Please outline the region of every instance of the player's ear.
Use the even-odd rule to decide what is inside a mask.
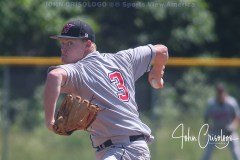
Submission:
[[[86,47],[89,48],[90,48],[92,44],[91,40],[87,40],[86,43]]]

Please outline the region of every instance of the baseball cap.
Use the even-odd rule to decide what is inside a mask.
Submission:
[[[68,22],[63,28],[60,35],[56,35],[49,37],[54,39],[65,38],[71,38],[78,39],[76,38],[84,39],[88,39],[92,41],[93,42],[95,42],[95,35],[93,29],[86,23],[80,20],[75,20]]]

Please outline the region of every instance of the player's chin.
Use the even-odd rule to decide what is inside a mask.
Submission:
[[[61,58],[62,63],[66,64],[71,63],[66,56],[62,55]]]
[[[70,57],[66,57],[62,56],[61,59],[62,63],[65,64],[75,63],[79,60],[68,58]]]

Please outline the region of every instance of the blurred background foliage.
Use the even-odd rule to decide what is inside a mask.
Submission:
[[[0,0],[0,56],[59,56],[60,52],[59,45],[56,41],[49,38],[49,36],[60,33],[62,26],[70,19],[79,18],[89,23],[96,32],[96,44],[100,52],[113,53],[119,50],[135,47],[140,45],[161,43],[166,45],[169,49],[170,57],[240,57],[240,0],[234,0],[165,0],[147,1],[143,0],[113,1],[75,1],[63,0],[59,1],[31,0]],[[137,83],[136,90],[136,97],[145,120],[154,127],[158,138],[157,145],[161,151],[154,154],[152,159],[157,159],[159,153],[168,160],[170,155],[174,159],[195,159],[200,156],[199,148],[192,152],[192,156],[189,156],[189,150],[194,147],[189,145],[189,149],[181,152],[179,147],[169,144],[171,132],[178,122],[184,122],[194,126],[202,121],[201,117],[207,99],[214,95],[214,84],[219,81],[223,81],[231,93],[240,101],[239,91],[240,87],[238,80],[240,76],[238,68],[213,68],[201,67],[197,68],[175,67],[167,67],[165,71],[165,88],[157,92],[158,96],[158,107],[151,109],[149,105],[152,91],[147,81],[147,75],[143,76]],[[87,148],[91,146],[90,142],[86,142],[87,134],[74,135],[73,140],[56,137],[44,129],[43,105],[42,98],[43,88],[48,66],[44,67],[37,66],[33,67],[25,66],[21,67],[15,66],[9,66],[10,72],[10,95],[8,115],[11,126],[10,134],[12,138],[10,142],[11,159],[35,159],[34,154],[42,155],[53,152],[51,159],[62,159],[56,155],[63,152],[68,146],[79,147],[65,156],[71,159],[77,159],[78,155],[84,155],[86,159],[92,159],[93,155],[92,151]],[[0,88],[3,88],[3,67],[0,67]],[[165,145],[178,151],[170,154]],[[0,108],[2,111],[2,94],[2,89],[0,89]],[[53,149],[55,144],[61,146],[58,151]],[[21,146],[28,140],[26,150]],[[90,6],[94,3],[108,6]],[[219,154],[219,159],[225,156],[225,152]],[[0,124],[3,120],[0,114]],[[42,143],[49,140],[48,144]],[[80,153],[75,153],[84,148]],[[79,144],[73,144],[79,140]]]
[[[96,32],[97,42],[100,51],[105,52],[114,52],[118,50],[136,46],[140,44],[153,43],[160,43],[167,44],[173,56],[195,56],[200,55],[205,52],[216,56],[220,55],[230,57],[239,55],[239,22],[239,12],[238,7],[240,2],[236,0],[229,1],[225,0],[221,1],[213,0],[206,1],[202,0],[192,0],[170,1],[166,0],[152,1],[137,1],[131,0],[124,3],[131,4],[137,3],[146,5],[143,7],[123,7],[124,1],[119,1],[120,7],[83,7],[76,1],[70,1],[64,0],[60,1],[28,0],[17,0],[11,1],[5,0],[1,0],[0,5],[1,26],[0,30],[1,54],[41,56],[45,55],[50,56],[54,56],[58,55],[59,51],[57,43],[53,40],[49,39],[49,36],[60,32],[62,26],[71,18],[78,18],[83,19],[92,25]],[[103,1],[108,4],[113,1]],[[76,5],[66,5],[71,2]]]

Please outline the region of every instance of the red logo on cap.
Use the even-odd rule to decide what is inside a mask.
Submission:
[[[69,29],[75,25],[72,24],[66,24],[62,30],[62,33],[68,33]]]

